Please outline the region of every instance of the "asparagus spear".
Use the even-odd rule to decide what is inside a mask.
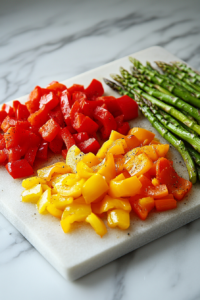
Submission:
[[[152,88],[144,84],[143,82],[135,80],[136,79],[127,79],[128,83],[130,87],[134,87],[130,84],[133,82],[139,86],[142,89],[152,96],[153,96],[163,101],[180,109],[186,112],[197,120],[200,121],[200,115],[199,110],[195,108],[189,104],[185,102],[177,97],[171,96],[166,94],[162,92]],[[127,71],[121,68],[120,71],[123,77],[126,78],[130,78]],[[200,105],[200,100],[199,103]]]
[[[200,154],[194,149],[189,145],[186,146],[191,156],[197,165],[200,167]]]
[[[193,70],[185,64],[181,62],[177,62],[179,61],[175,62],[171,62],[181,70],[190,75],[190,76],[195,78],[200,81],[200,74]]]
[[[191,120],[190,120],[183,114],[179,111],[173,107],[165,103],[164,103],[157,99],[146,93],[142,90],[136,85],[131,85],[131,88],[127,80],[124,79],[118,75],[111,74],[111,77],[115,80],[119,82],[121,84],[130,92],[134,94],[136,93],[141,95],[145,98],[152,102],[152,104],[153,104],[160,108],[174,117],[180,121],[188,127],[195,131],[196,133],[200,134],[200,126]]]
[[[177,74],[178,73],[173,71],[173,67],[162,62],[156,62],[156,63],[163,71],[168,73],[169,74],[169,78],[173,79],[174,81],[180,85],[181,85],[187,90],[191,93],[197,98],[200,98],[200,92],[199,94],[200,88],[200,87],[199,87],[192,83],[189,79],[185,78],[178,78],[181,77]]]
[[[175,95],[180,98],[187,102],[188,102],[193,105],[200,108],[200,103],[199,99],[193,96],[187,91],[180,88],[168,82],[161,76],[155,75],[155,73],[151,72],[138,61],[135,59],[131,57],[129,59],[135,66],[138,70],[142,70],[143,74],[147,74],[146,78],[151,81],[159,85],[168,90]]]
[[[176,137],[165,128],[158,120],[153,114],[149,108],[150,107],[147,107],[142,99],[139,94],[135,93],[133,94],[125,90],[120,86],[113,82],[109,80],[104,78],[104,82],[110,87],[117,92],[122,95],[127,95],[134,99],[135,99],[139,106],[139,108],[144,115],[150,122],[155,129],[159,132],[161,136],[174,146],[181,155],[186,165],[188,171],[190,182],[195,183],[196,181],[196,171],[194,163],[191,157],[182,140],[181,140]]]

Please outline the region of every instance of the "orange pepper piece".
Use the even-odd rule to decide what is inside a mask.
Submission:
[[[169,210],[174,209],[177,207],[177,201],[173,199],[166,199],[162,200],[155,200],[155,206],[157,211],[165,211]]]
[[[136,128],[132,128],[128,133],[128,135],[135,135],[138,140],[142,143],[146,140],[148,140],[148,145],[154,138],[155,134],[150,131],[147,130],[143,128],[134,127]]]

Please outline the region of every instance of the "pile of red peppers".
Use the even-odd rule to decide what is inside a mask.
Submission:
[[[97,132],[103,140],[108,139],[112,130],[116,130],[122,134],[126,135],[130,129],[128,121],[138,116],[138,108],[136,102],[128,96],[124,96],[117,98],[110,96],[103,96],[104,90],[101,83],[94,78],[86,90],[83,85],[75,84],[68,88],[63,84],[56,81],[51,82],[45,89],[37,85],[29,96],[28,100],[25,104],[21,104],[18,100],[13,101],[13,107],[7,104],[3,104],[0,114],[0,125],[3,132],[0,136],[0,164],[5,165],[8,172],[14,178],[19,178],[29,176],[33,173],[33,165],[36,159],[41,159],[46,160],[48,156],[48,148],[54,153],[61,154],[65,159],[68,149],[75,144],[85,153],[91,152],[96,154],[100,147],[97,136]]]

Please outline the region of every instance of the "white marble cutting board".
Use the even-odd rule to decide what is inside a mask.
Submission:
[[[21,180],[14,180],[7,172],[4,167],[0,167],[0,211],[55,268],[66,279],[74,280],[133,250],[141,246],[194,220],[200,216],[200,185],[197,183],[193,188],[190,194],[182,202],[178,203],[178,209],[162,213],[152,213],[145,222],[140,220],[132,214],[130,229],[123,231],[116,229],[108,229],[108,234],[101,239],[87,223],[83,226],[76,224],[74,231],[68,234],[64,234],[60,226],[59,220],[49,215],[39,215],[34,204],[21,203],[20,195],[23,189],[21,186]],[[87,86],[93,78],[100,80],[104,77],[109,78],[109,73],[118,73],[120,65],[128,69],[131,65],[127,57],[118,60],[65,81],[63,83],[69,86],[75,83],[83,84]],[[150,61],[161,60],[168,62],[179,59],[160,47],[153,47],[131,55],[143,62]],[[178,152],[170,147],[169,157],[174,160],[174,166],[178,173],[188,179],[187,172],[183,162]],[[137,126],[143,127],[152,130],[163,143],[166,143],[153,128],[147,120],[141,116],[130,123],[132,127]],[[117,96],[117,94],[104,84],[106,94]],[[50,159],[45,165],[53,162],[62,158],[57,156]],[[27,100],[27,95],[19,99],[23,103]]]

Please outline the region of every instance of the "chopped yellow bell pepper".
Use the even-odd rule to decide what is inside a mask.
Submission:
[[[71,204],[66,206],[66,207],[62,215],[62,219],[64,219],[68,216],[71,215],[75,215],[73,214],[84,216],[83,219],[84,221],[86,217],[92,212],[91,209],[91,205],[89,204],[83,204],[74,202]]]
[[[90,151],[89,153],[85,154],[82,159],[81,161],[83,162],[90,168],[96,165],[97,165],[102,161],[92,153]]]
[[[108,184],[107,184],[105,179],[99,174],[95,174],[89,178],[85,183],[83,186],[82,190],[82,194],[84,198],[86,203],[90,203],[96,200],[109,190],[108,189]]]
[[[73,214],[74,215],[70,215],[60,221],[61,226],[64,232],[65,233],[66,233],[70,232],[71,228],[71,224],[75,222],[81,222],[85,221],[85,219],[86,217],[81,215]]]
[[[58,185],[60,186],[55,186],[54,189],[56,189],[58,193],[62,196],[69,197],[77,198],[81,196],[82,194],[82,189],[85,182],[85,179],[82,179],[76,183],[72,186],[65,186],[67,185],[62,186]]]
[[[112,179],[116,177],[116,172],[114,159],[112,153],[107,153],[106,158],[103,164],[99,169],[97,173],[105,177],[106,181],[108,182]]]
[[[111,144],[110,147],[108,149],[107,153],[112,153],[113,155],[117,155],[124,154],[126,152],[127,146],[126,142],[124,138],[120,138],[122,139],[118,139],[112,142],[112,146]]]
[[[54,204],[50,204],[46,206],[48,207],[46,208],[49,213],[55,217],[56,217],[60,219],[62,215],[63,211],[57,208],[56,208]]]
[[[23,191],[21,195],[22,202],[26,202],[37,203],[37,202],[41,196],[43,192],[41,184],[39,184],[29,189]]]
[[[123,138],[126,142],[126,143],[128,150],[129,151],[134,148],[140,146],[141,142],[133,135],[129,135],[127,136],[123,135],[118,132],[114,131],[111,131],[111,133],[109,139],[109,140],[114,141],[118,139],[122,139]]]
[[[128,199],[124,198],[125,199],[119,198],[113,198],[107,195],[106,195],[103,200],[97,203],[93,203],[91,204],[92,210],[95,214],[101,214],[110,210],[117,208],[125,210],[129,212],[131,211],[131,206]]]
[[[107,220],[108,222],[108,226],[112,228],[116,227],[117,225],[120,229],[124,230],[128,229],[130,225],[130,216],[129,212],[119,209],[115,209],[113,210],[108,212]]]
[[[43,192],[47,190],[48,189],[52,189],[46,184],[41,184]]]
[[[102,237],[107,233],[107,230],[105,225],[103,221],[97,216],[93,213],[92,213],[86,218],[86,222],[88,222],[93,228],[96,232],[96,233]]]
[[[135,128],[130,129],[128,133],[128,135],[135,135],[138,140],[142,143],[146,140],[148,140],[148,145],[154,138],[155,134],[150,131],[147,130],[143,128],[133,127]]]
[[[76,167],[78,162],[82,160],[85,154],[82,152],[81,151],[77,146],[73,145],[68,151],[66,158],[66,164],[71,167],[73,173],[76,173]]]
[[[77,182],[81,180],[81,177],[77,174],[68,174],[68,177],[67,175],[63,181],[63,184],[70,186],[72,186],[77,183]]]
[[[87,164],[82,161],[81,161],[77,163],[77,173],[81,178],[85,178],[87,179],[91,177],[94,173],[94,172],[91,168],[87,166]]]
[[[109,140],[105,142],[104,142],[100,149],[99,150],[96,155],[97,158],[105,158],[105,157],[110,146],[112,145],[113,141]]]
[[[123,180],[117,181],[115,179],[110,181],[110,185],[108,193],[113,198],[130,197],[135,195],[139,193],[140,189],[142,186],[141,182],[139,180],[136,176],[132,176],[134,177],[127,178]]]
[[[35,186],[36,185],[41,184],[45,184],[46,182],[46,180],[42,178],[40,178],[36,176],[34,177],[28,178],[23,180],[22,183],[22,187],[26,188],[24,189],[29,189]]]
[[[47,189],[46,189],[42,195],[37,203],[38,212],[41,214],[43,214],[47,213],[47,210],[46,209],[49,204],[50,204],[51,196],[51,189],[49,188]]]
[[[52,195],[51,198],[51,203],[55,205],[55,207],[63,211],[67,205],[71,204],[72,202],[73,204],[73,197],[64,197],[59,194],[54,194],[56,195]]]
[[[38,173],[38,177],[46,179],[48,181],[52,180],[51,179],[51,176],[55,173],[64,174],[69,173],[71,172],[71,168],[64,163],[62,162],[58,162],[54,164],[41,169],[36,173]]]
[[[153,161],[144,153],[143,153],[136,156],[132,156],[130,160],[126,163],[125,163],[124,167],[129,173],[132,176],[136,175],[139,176],[146,173],[147,171],[153,167]]]

